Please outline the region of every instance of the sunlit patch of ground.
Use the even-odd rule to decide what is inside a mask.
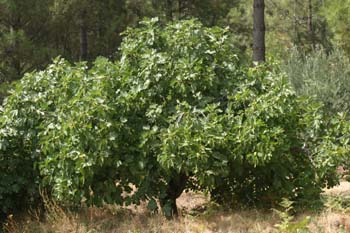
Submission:
[[[325,190],[325,194],[328,195],[343,195],[341,196],[349,195],[350,197],[350,183],[346,181],[341,181],[339,185],[330,189]]]

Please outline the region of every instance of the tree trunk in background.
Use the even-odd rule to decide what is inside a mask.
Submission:
[[[84,9],[81,14],[80,31],[80,60],[82,61],[86,61],[88,57],[88,42],[87,33],[86,16],[86,12]]]
[[[166,12],[167,16],[166,14],[168,20],[171,21],[173,20],[173,0],[167,0]]]
[[[294,45],[296,45],[298,40],[297,25],[297,13],[296,15],[297,9],[297,3],[296,1],[298,0],[294,0],[293,3],[293,41]]]
[[[308,0],[308,24],[309,38],[312,48],[315,48],[315,41],[313,25],[313,11],[312,0]]]
[[[254,9],[253,14],[253,61],[256,62],[264,62],[265,60],[265,24],[264,9],[265,7],[264,0],[254,0],[254,4],[253,5]]]
[[[182,19],[183,7],[184,7],[183,4],[183,0],[178,0],[178,19]]]

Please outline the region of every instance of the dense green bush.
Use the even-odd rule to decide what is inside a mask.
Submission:
[[[350,63],[349,59],[343,51],[339,50],[335,50],[328,54],[323,49],[318,49],[308,54],[301,52],[296,49],[292,49],[290,55],[282,65],[282,71],[286,72],[288,77],[290,80],[298,95],[310,96],[323,103],[327,112],[332,114],[335,112],[348,112],[350,109]]]
[[[156,210],[158,199],[166,215],[176,214],[176,198],[187,188],[212,192],[213,197],[220,202],[245,201],[248,205],[260,202],[271,204],[278,202],[284,197],[299,202],[303,200],[317,198],[323,187],[337,183],[335,169],[341,155],[347,155],[347,128],[343,118],[337,118],[330,122],[325,121],[319,106],[306,99],[298,98],[286,82],[285,77],[277,73],[274,63],[252,68],[244,67],[232,52],[226,30],[218,28],[206,28],[195,20],[175,22],[163,27],[155,18],[142,23],[139,28],[127,30],[120,52],[120,60],[114,63],[100,57],[89,70],[84,63],[72,65],[61,59],[57,60],[45,70],[26,75],[17,86],[15,91],[5,102],[1,118],[0,143],[0,164],[3,175],[0,179],[0,201],[7,204],[1,211],[16,208],[15,203],[29,202],[37,193],[39,184],[52,192],[52,197],[66,204],[78,204],[99,205],[106,203],[129,204],[147,200],[149,209]],[[342,133],[335,127],[341,127]]]
[[[40,134],[49,127],[49,122],[53,122],[56,118],[56,112],[60,105],[64,105],[74,94],[79,87],[80,82],[84,82],[81,77],[76,75],[79,71],[87,69],[80,66],[72,67],[62,60],[57,60],[55,64],[51,65],[44,71],[28,74],[18,83],[10,96],[4,102],[0,121],[1,125],[0,136],[0,163],[2,174],[0,181],[0,190],[1,212],[15,211],[35,202],[39,197],[38,189],[41,180],[38,163],[44,158],[40,146]]]

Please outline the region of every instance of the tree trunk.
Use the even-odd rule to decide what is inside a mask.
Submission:
[[[183,174],[178,174],[171,179],[168,184],[168,188],[167,188],[165,197],[160,200],[163,211],[167,219],[171,219],[178,216],[178,212],[176,203],[176,199],[181,195],[186,186],[188,178],[187,175]],[[170,212],[169,212],[164,209],[169,208],[170,208]]]
[[[313,27],[313,11],[312,0],[308,0],[308,24],[309,38],[312,48],[316,47],[315,46],[314,30]]]
[[[174,20],[173,19],[173,0],[167,0],[167,4],[166,9],[167,19],[170,21]]]
[[[264,9],[265,7],[264,0],[254,0],[254,4],[253,5],[254,9],[253,16],[253,61],[256,62],[264,62],[265,60],[265,24]]]
[[[84,9],[81,14],[81,16],[80,21],[81,19],[80,26],[80,60],[82,61],[86,61],[88,58],[88,42],[87,33],[86,16],[86,12]]]
[[[182,0],[178,0],[178,19],[181,19],[182,17],[183,5],[183,1]]]
[[[297,25],[297,13],[296,15],[297,9],[297,3],[296,1],[298,0],[294,0],[293,3],[293,41],[294,45],[296,45],[298,40]]]

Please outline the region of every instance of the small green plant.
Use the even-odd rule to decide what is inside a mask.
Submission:
[[[324,199],[324,204],[326,208],[332,211],[338,211],[346,213],[349,213],[350,211],[350,196],[343,196],[341,195],[337,196],[333,196],[329,195],[331,196],[325,196]]]
[[[282,210],[273,209],[274,212],[278,214],[279,217],[281,222],[275,225],[279,232],[284,233],[307,233],[309,232],[307,226],[309,224],[310,220],[310,216],[308,216],[299,221],[293,221],[295,220],[295,216],[293,216],[293,212],[294,210],[293,206],[294,202],[287,199],[285,197],[280,204],[280,206]]]

